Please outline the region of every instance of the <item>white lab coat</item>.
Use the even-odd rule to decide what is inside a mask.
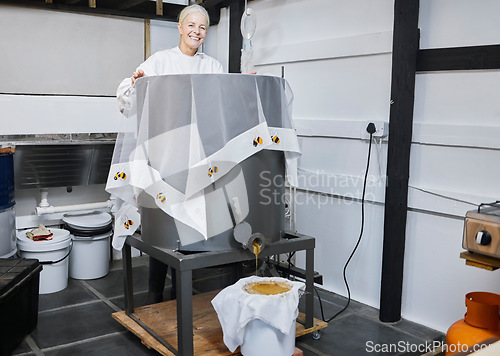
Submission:
[[[136,69],[142,69],[147,76],[174,74],[207,74],[214,73],[216,74],[223,73],[223,67],[217,60],[203,53],[199,52],[192,56],[186,55],[182,53],[179,47],[173,48],[157,52],[152,55]],[[121,82],[117,90],[118,107],[121,113],[127,117],[131,115],[132,107],[132,103],[131,98],[135,91],[131,77],[127,77]]]

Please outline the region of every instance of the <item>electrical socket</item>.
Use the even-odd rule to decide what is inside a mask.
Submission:
[[[361,134],[361,139],[369,139],[371,135],[367,132],[367,128],[369,124],[369,123],[373,123],[375,126],[376,130],[373,134],[373,137],[380,138],[384,138],[388,136],[389,130],[388,126],[388,122],[380,121],[367,121],[363,123]]]

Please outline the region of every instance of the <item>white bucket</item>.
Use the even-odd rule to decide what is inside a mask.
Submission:
[[[295,351],[296,319],[298,314],[299,299],[305,288],[304,282],[292,281],[278,277],[264,277],[250,276],[242,279],[218,293],[212,301],[212,305],[217,313],[223,332],[225,344],[232,353],[240,346],[241,353],[245,356],[271,355],[276,356],[292,356]]]
[[[72,236],[73,246],[70,256],[69,265],[69,276],[74,279],[79,279],[83,280],[100,278],[106,276],[109,272],[110,240],[111,232],[108,233],[89,237]]]
[[[0,256],[0,259],[3,259],[14,258],[14,256],[15,256],[17,252],[17,248],[14,249],[14,250],[7,254],[2,256]]]
[[[271,355],[275,356],[292,356],[295,351],[295,344],[296,324],[295,320],[293,321],[288,334],[283,333],[269,324],[258,319],[250,321],[245,327],[244,334],[244,340],[240,350],[243,356],[249,356]]]
[[[69,276],[74,279],[87,280],[100,278],[105,276],[109,273],[110,251],[110,241],[112,225],[112,219],[110,214],[106,213],[93,212],[85,214],[66,214],[63,218],[66,227],[72,234],[73,245],[69,261]]]
[[[39,294],[47,294],[57,292],[66,288],[68,284],[68,258],[71,248],[71,240],[69,231],[61,229],[48,229],[53,233],[52,240],[33,241],[25,235],[29,230],[21,231],[17,233],[17,243],[19,251],[19,255],[24,258],[31,258],[38,259],[43,266],[40,276],[40,281]]]
[[[16,241],[15,218],[15,213],[14,206],[6,209],[0,210],[0,258],[7,258],[12,256],[16,251]]]

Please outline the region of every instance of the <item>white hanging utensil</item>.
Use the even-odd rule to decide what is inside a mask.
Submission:
[[[251,8],[247,8],[245,5],[245,10],[242,16],[241,20],[241,24],[240,26],[242,35],[244,39],[250,40],[254,35],[256,28],[256,16],[254,12]]]

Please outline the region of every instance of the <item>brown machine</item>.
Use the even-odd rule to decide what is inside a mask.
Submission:
[[[470,211],[466,213],[463,237],[463,248],[471,252],[482,254],[500,259],[500,200],[493,203],[482,204],[475,210]]]

